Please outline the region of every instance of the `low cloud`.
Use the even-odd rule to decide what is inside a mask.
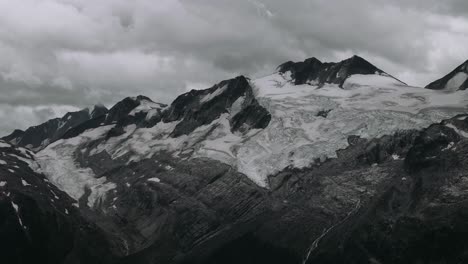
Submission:
[[[156,2],[149,0],[108,0],[96,1],[74,0],[24,0],[20,1],[0,0],[0,108],[1,134],[9,133],[14,128],[24,128],[61,114],[68,109],[77,109],[99,103],[110,106],[124,97],[144,94],[159,102],[169,103],[179,94],[193,88],[208,87],[221,80],[243,74],[254,77],[272,72],[280,64],[289,60],[300,60],[314,56],[324,61],[337,61],[355,54],[363,56],[384,70],[410,84],[422,86],[445,74],[468,58],[468,20],[465,15],[468,10],[468,2],[461,0],[438,1],[398,0],[360,0],[352,1],[296,0],[292,1],[270,0],[243,0],[239,1],[221,0],[160,0]]]

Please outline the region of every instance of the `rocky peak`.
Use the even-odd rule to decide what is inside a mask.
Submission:
[[[254,94],[249,82],[244,76],[240,76],[233,79],[223,81],[208,89],[202,90],[193,90],[178,97],[163,114],[163,121],[166,122],[180,121],[174,130],[172,136],[176,137],[190,133],[200,126],[209,124],[225,113],[229,113],[231,116],[230,120],[233,131],[244,131],[253,128],[263,128],[267,126],[271,118],[267,110],[260,106],[254,96]]]
[[[290,61],[283,64],[278,67],[278,71],[281,73],[291,72],[291,76],[296,85],[307,84],[312,84],[321,86],[327,83],[337,84],[341,87],[349,76],[356,74],[369,74],[389,75],[372,64],[363,58],[355,55],[355,56],[337,63],[329,62],[324,63],[314,57],[301,62],[292,62]]]
[[[140,95],[136,97],[127,97],[121,101],[115,104],[109,111],[105,119],[106,123],[110,123],[115,122],[122,118],[122,117],[126,116],[135,108],[140,105],[143,100],[145,100],[152,101],[149,98],[141,95]]]
[[[323,63],[319,60],[314,57],[306,60],[302,62],[294,62],[290,61],[283,64],[278,67],[280,73],[292,72],[291,73],[296,85],[303,84],[307,83],[310,80],[314,80],[318,78],[320,73],[323,68]]]
[[[24,135],[25,131],[19,129],[15,129],[11,134],[2,138],[4,140],[11,143],[16,145],[18,143],[17,141]]]
[[[464,90],[468,88],[468,60],[456,68],[451,72],[445,76],[429,84],[425,88],[429,89],[438,90]]]

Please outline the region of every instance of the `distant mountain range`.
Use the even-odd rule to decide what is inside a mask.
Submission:
[[[0,253],[4,263],[130,263],[134,264],[197,263],[302,263],[314,264],[329,263],[468,263],[467,221],[468,195],[468,125],[467,62],[425,88],[409,86],[357,55],[338,63],[322,62],[315,58],[281,64],[273,74],[256,79],[240,76],[219,83],[205,90],[193,90],[179,96],[169,105],[158,103],[144,96],[126,98],[109,109],[99,106],[71,113],[25,130],[17,130],[0,141]]]

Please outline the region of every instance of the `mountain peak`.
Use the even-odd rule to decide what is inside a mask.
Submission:
[[[390,76],[363,58],[357,55],[355,55],[338,63],[332,62],[326,62],[324,63],[314,57],[307,59],[302,62],[295,62],[289,61],[280,65],[277,70],[282,73],[290,72],[293,80],[296,85],[307,84],[312,84],[321,86],[327,83],[337,84],[341,87],[349,76],[356,74],[362,74],[366,75],[375,74],[383,75],[384,74]]]
[[[468,87],[468,60],[463,63],[457,67],[451,72],[443,77],[427,85],[425,88],[435,90],[448,90],[452,91],[457,90],[466,90]]]

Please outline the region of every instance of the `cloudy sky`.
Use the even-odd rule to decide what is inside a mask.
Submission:
[[[301,60],[313,56],[325,61],[341,60],[356,54],[363,56],[380,68],[410,84],[423,86],[443,75],[468,59],[468,1],[464,0],[278,0],[13,0],[0,0],[0,134],[5,134],[16,128],[24,128],[70,111],[98,103],[110,106],[125,97],[144,94],[156,101],[169,103],[180,93],[193,88],[206,88],[221,80],[243,74],[254,77],[270,73],[281,63],[290,60]]]

